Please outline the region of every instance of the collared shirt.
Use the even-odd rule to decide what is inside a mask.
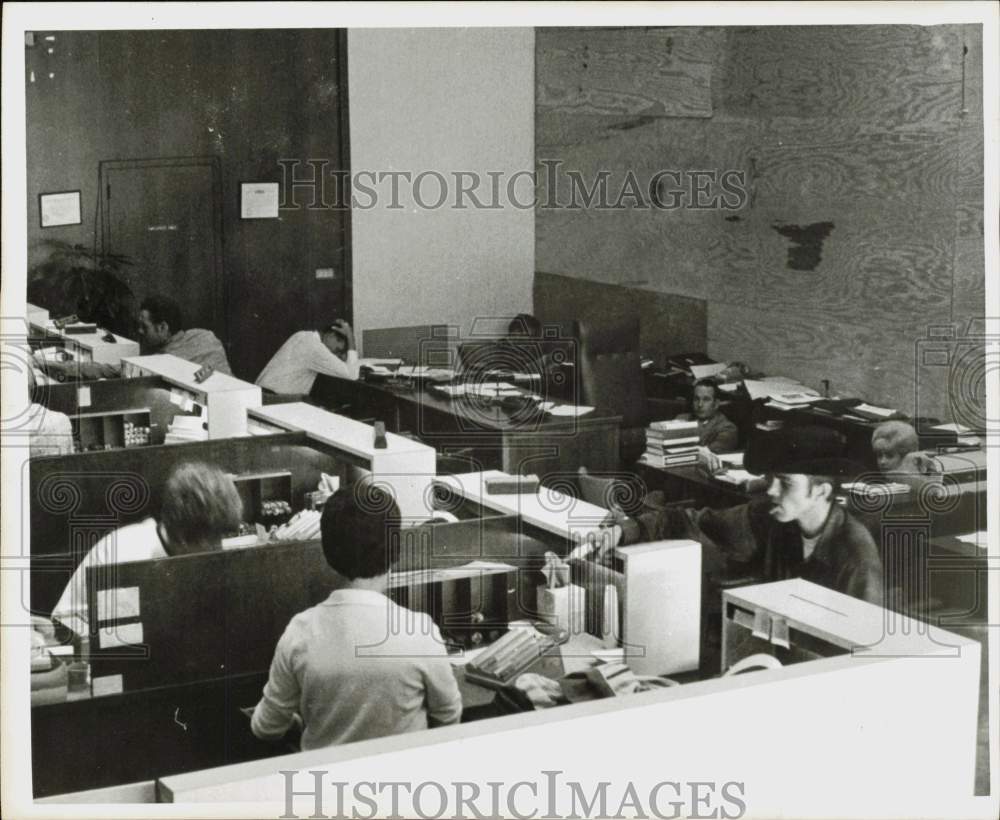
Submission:
[[[677,419],[686,421],[697,420],[698,425],[699,445],[707,448],[714,453],[725,453],[735,451],[738,446],[738,429],[722,412],[716,412],[712,417],[706,420],[697,419],[691,414],[684,414],[677,417]]]
[[[358,378],[359,368],[358,356],[356,350],[348,350],[346,361],[342,360],[325,345],[318,331],[299,331],[292,335],[275,354],[256,379],[256,384],[277,393],[298,394],[309,394],[318,373],[354,380]]]
[[[74,453],[74,445],[72,427],[69,417],[62,413],[51,410],[39,404],[32,403],[29,409],[27,427],[29,434],[30,457],[69,454]]]
[[[193,328],[176,332],[159,352],[173,355],[202,366],[209,365],[216,371],[228,375],[233,375],[225,351],[220,341],[212,331],[205,329]]]
[[[112,566],[122,563],[168,557],[157,531],[157,522],[151,517],[140,522],[123,527],[108,534],[96,543],[75,571],[53,611],[53,617],[58,617],[69,629],[74,629],[74,618],[80,618],[85,623],[87,619],[86,572],[89,567]]]
[[[343,589],[334,591],[325,601],[293,617],[279,640],[262,697],[253,714],[251,726],[255,736],[274,739],[284,734],[298,712],[304,723],[302,750],[426,729],[429,716],[441,724],[456,723],[461,715],[461,697],[440,633],[429,616],[402,608],[380,593],[367,590]]]

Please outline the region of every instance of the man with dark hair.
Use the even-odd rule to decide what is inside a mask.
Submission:
[[[325,601],[293,617],[278,642],[263,695],[253,713],[251,729],[261,739],[280,739],[298,718],[303,725],[302,750],[425,729],[432,725],[456,723],[462,714],[461,698],[441,634],[429,615],[404,609],[385,597],[389,570],[399,557],[399,510],[394,500],[372,483],[364,482],[340,489],[326,502],[321,521],[323,552],[339,583]]]
[[[624,544],[673,538],[690,538],[703,544],[703,568],[711,590],[715,581],[727,577],[751,575],[767,581],[799,577],[876,604],[883,603],[883,576],[879,551],[866,527],[834,500],[840,481],[861,473],[864,469],[842,458],[843,444],[835,431],[820,427],[795,427],[752,439],[744,460],[748,471],[766,475],[767,497],[724,510],[669,508],[634,519],[617,518],[613,540]]]
[[[317,331],[304,330],[294,333],[274,355],[256,379],[256,384],[275,393],[304,395],[310,393],[317,374],[325,374],[352,380],[358,379],[359,365],[354,334],[350,324],[344,320],[340,320]]]
[[[168,297],[160,295],[150,295],[142,301],[137,319],[137,332],[141,355],[164,353],[173,355],[201,366],[206,375],[214,371],[232,375],[225,350],[220,341],[211,330],[203,329],[184,329],[182,310],[178,303]],[[76,377],[87,380],[102,378],[120,378],[121,366],[89,362],[39,362],[39,366],[62,379]]]
[[[120,563],[153,559],[219,549],[223,538],[238,529],[243,513],[242,501],[231,477],[212,465],[196,462],[179,464],[171,473],[164,488],[162,505],[158,515],[118,529],[98,541],[77,568],[53,611],[53,615],[74,632],[80,632],[81,622],[86,623],[86,571],[88,567],[108,566]]]
[[[738,429],[720,410],[720,392],[717,383],[707,378],[696,382],[694,386],[692,401],[692,413],[678,416],[678,420],[698,420],[699,445],[712,453],[723,453],[735,451],[738,446]]]

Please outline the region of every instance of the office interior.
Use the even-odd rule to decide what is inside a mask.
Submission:
[[[630,639],[649,648],[631,667],[671,681],[648,692],[540,709],[457,666],[466,711],[461,725],[362,743],[336,761],[434,747],[448,765],[467,766],[457,748],[487,750],[494,732],[524,726],[537,754],[556,751],[580,726],[597,725],[625,749],[641,721],[661,721],[677,735],[732,731],[730,743],[685,765],[747,759],[761,730],[774,736],[774,767],[799,772],[803,750],[872,784],[878,758],[903,760],[882,782],[919,790],[922,781],[958,798],[997,794],[990,772],[984,380],[957,365],[983,349],[985,302],[982,25],[908,26],[36,31],[25,40],[29,336],[33,347],[127,363],[120,379],[41,386],[37,401],[71,417],[78,452],[31,459],[30,574],[25,592],[34,615],[48,615],[86,543],[154,511],[171,467],[186,460],[209,461],[235,476],[247,512],[242,543],[217,552],[120,565],[117,586],[138,590],[143,612],[122,615],[125,640],[104,641],[92,626],[85,691],[39,697],[30,710],[34,797],[54,802],[159,802],[269,795],[274,772],[326,757],[253,738],[244,712],[258,701],[278,635],[293,614],[322,600],[330,586],[313,516],[310,532],[255,545],[253,533],[307,509],[326,474],[345,484],[366,474],[392,488],[408,526],[393,599],[434,616],[456,651],[490,652],[514,620],[538,617],[537,567],[524,556],[568,555],[584,540],[598,537],[617,493],[657,492],[657,504],[725,509],[748,501],[749,488],[715,479],[690,461],[668,467],[646,457],[648,424],[689,411],[695,371],[715,363],[744,365],[722,398],[741,443],[766,430],[816,424],[838,430],[847,456],[876,473],[870,435],[881,417],[912,420],[924,451],[950,457],[939,490],[908,495],[847,494],[841,502],[869,526],[887,564],[919,568],[877,607],[804,582],[744,579],[702,601],[699,544],[682,540],[620,548],[614,563],[573,569],[586,598],[578,616],[585,663]],[[90,348],[50,325],[59,312],[37,280],[54,253],[72,246],[129,259],[113,272],[132,292],[109,329],[121,349]],[[327,208],[342,193],[331,170],[498,173],[522,206],[454,208],[379,203]],[[362,359],[402,359],[406,374],[377,363],[356,382],[319,375],[309,396],[273,396],[252,383],[289,335],[345,318],[354,325]],[[537,316],[544,330],[538,347],[563,365],[552,384],[514,382],[512,393],[460,401],[440,387],[458,384],[458,369],[463,346],[497,341],[518,314]],[[191,327],[209,328],[224,344],[234,376],[221,387],[196,382],[186,362],[143,362],[127,315],[152,292],[177,297]],[[876,409],[872,416],[777,404],[738,385],[771,377]],[[46,194],[79,191],[79,222],[43,227],[40,211]],[[246,218],[247,186],[278,182],[278,218]],[[606,173],[613,208],[570,203],[574,184]],[[552,644],[533,670],[558,681],[574,664]],[[765,653],[784,663],[733,677],[723,674],[742,656]],[[925,671],[913,659],[958,646],[953,664]],[[208,416],[205,434],[187,440],[176,417]],[[857,658],[891,619],[890,651]],[[516,578],[468,570],[470,560],[500,563]],[[491,493],[491,480],[535,475],[533,482]],[[408,575],[428,565],[452,572],[429,581]],[[815,614],[821,604],[847,612],[837,624]],[[912,720],[921,698],[934,698],[941,708]],[[103,582],[92,572],[89,607],[95,613]],[[869,727],[865,750],[856,744],[859,722]],[[620,196],[630,173],[640,184]]]

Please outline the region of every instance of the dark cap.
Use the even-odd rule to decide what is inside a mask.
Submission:
[[[846,479],[852,478],[865,471],[863,467],[845,457],[845,440],[840,434],[829,428],[818,426],[793,426],[789,425],[776,432],[764,432],[757,430],[750,438],[744,459],[745,469],[751,473],[760,474],[772,473],[818,475]]]

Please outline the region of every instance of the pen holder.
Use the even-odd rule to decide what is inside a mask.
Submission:
[[[565,586],[556,588],[540,586],[537,592],[537,608],[541,619],[551,624],[568,630],[571,636],[585,633],[585,589],[573,583]]]

